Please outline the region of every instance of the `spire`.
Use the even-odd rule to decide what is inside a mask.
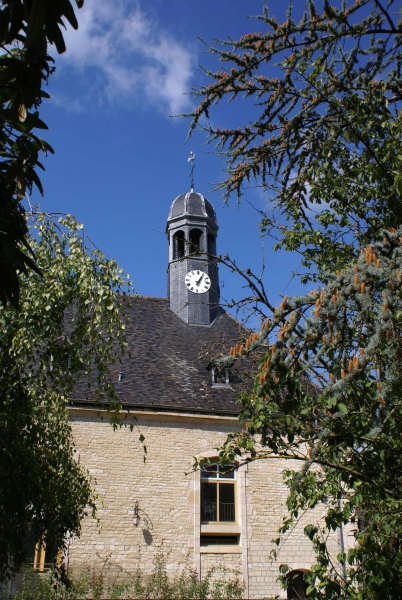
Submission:
[[[189,162],[191,166],[190,174],[191,186],[191,193],[195,192],[194,191],[194,179],[195,159],[195,154],[191,151],[190,150],[190,155],[188,159],[187,158],[187,162]]]

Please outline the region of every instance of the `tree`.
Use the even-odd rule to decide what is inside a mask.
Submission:
[[[257,19],[267,32],[246,34],[237,42],[230,40],[209,48],[228,68],[206,74],[215,81],[192,91],[200,104],[191,116],[190,134],[225,96],[231,102],[242,97],[253,99],[262,110],[253,122],[237,128],[202,127],[209,133],[209,141],[216,143],[218,153],[227,163],[228,178],[216,186],[228,198],[233,192],[241,197],[244,184],[254,179],[267,193],[271,205],[261,223],[263,232],[277,237],[277,246],[302,253],[304,266],[315,267],[305,279],[325,278],[325,273],[345,266],[358,257],[359,248],[381,238],[381,231],[401,223],[401,138],[400,118],[401,86],[401,20],[394,20],[399,8],[394,0],[388,1],[385,9],[378,0],[360,0],[344,4],[340,10],[333,7],[325,0],[322,15],[312,0],[308,2],[309,12],[305,11],[299,24],[293,21],[291,8],[285,22],[281,24],[265,10]]]
[[[301,513],[327,500],[327,505],[323,528],[319,530],[316,525],[307,526],[305,532],[311,539],[317,553],[317,564],[312,570],[310,597],[339,598],[398,598],[402,569],[400,548],[402,495],[401,465],[402,413],[401,363],[402,306],[401,291],[402,229],[385,234],[383,241],[361,253],[355,267],[328,276],[329,282],[326,287],[297,298],[285,298],[270,321],[264,321],[260,331],[232,349],[229,356],[216,362],[220,367],[240,368],[239,363],[258,351],[261,355],[257,377],[252,390],[242,395],[241,421],[246,423],[246,430],[229,436],[221,451],[222,462],[229,464],[240,454],[247,461],[281,458],[300,462],[300,470],[286,470],[285,477],[290,492],[288,499],[289,517],[284,521],[282,533],[288,531]],[[326,533],[350,522],[355,524],[356,546],[346,554],[341,553],[338,558],[345,570],[333,563],[326,544]],[[275,338],[273,343],[267,343],[271,334]]]
[[[58,224],[44,214],[36,214],[28,242],[35,254],[42,276],[32,271],[21,275],[22,284],[19,310],[11,305],[0,307],[0,438],[1,442],[0,469],[0,579],[6,578],[24,560],[24,537],[28,528],[38,540],[47,539],[63,548],[67,532],[78,536],[83,515],[95,511],[95,499],[89,474],[75,462],[67,402],[78,381],[90,382],[96,374],[97,386],[93,392],[99,402],[107,402],[114,427],[121,425],[118,414],[120,406],[113,385],[110,368],[126,350],[123,320],[127,283],[122,270],[92,245],[88,246],[82,227],[71,215],[60,218]]]
[[[400,163],[401,157],[400,77],[402,19],[394,20],[400,9],[393,0],[358,0],[335,9],[324,0],[322,14],[312,0],[299,23],[294,22],[291,9],[282,25],[269,16],[267,8],[259,19],[267,33],[253,33],[215,46],[210,50],[233,68],[207,73],[215,82],[194,92],[202,99],[192,118],[191,130],[226,96],[233,101],[241,96],[254,99],[262,111],[251,124],[231,129],[205,128],[228,165],[228,178],[217,186],[228,197],[233,191],[240,197],[246,183],[253,180],[265,189],[273,214],[267,211],[262,220],[262,231],[277,238],[276,246],[300,252],[309,271],[303,279],[320,281],[321,288],[294,299],[285,297],[280,307],[274,310],[265,292],[263,280],[249,272],[241,272],[234,261],[225,256],[221,261],[244,277],[252,292],[247,300],[264,319],[260,330],[233,347],[229,356],[217,360],[217,365],[234,368],[254,354],[260,359],[253,389],[241,395],[242,409],[240,419],[246,423],[246,430],[229,436],[221,451],[221,462],[228,465],[239,454],[247,461],[280,458],[300,461],[300,470],[285,470],[284,477],[289,488],[288,513],[280,533],[287,531],[301,513],[327,501],[322,531],[312,524],[304,530],[313,543],[317,559],[308,578],[308,598],[382,599],[399,597],[402,577],[400,516],[402,507],[401,454],[402,391],[401,386],[401,250],[402,239]],[[333,563],[326,544],[326,534],[350,522],[355,525],[355,546]],[[285,586],[287,566],[282,565],[282,578]]]
[[[53,60],[48,54],[48,44],[54,44],[58,53],[62,53],[66,49],[61,28],[64,27],[63,17],[77,30],[78,24],[70,0],[3,0],[0,9],[0,43],[4,51],[0,58],[0,263],[0,302],[4,304],[8,301],[18,307],[20,288],[20,274],[27,274],[30,269],[39,271],[27,237],[28,231],[22,201],[27,190],[31,192],[34,184],[42,194],[43,190],[38,174],[38,169],[44,169],[38,157],[41,152],[54,152],[49,144],[34,133],[34,129],[48,129],[39,116],[38,108],[43,99],[51,97],[42,89],[54,71]],[[81,8],[84,0],[76,0],[77,7]]]

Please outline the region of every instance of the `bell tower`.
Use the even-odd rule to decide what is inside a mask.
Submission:
[[[170,307],[183,321],[192,326],[210,326],[220,312],[219,304],[220,296],[218,270],[217,263],[209,255],[216,255],[216,240],[218,229],[215,211],[211,203],[200,194],[192,191],[176,198],[171,205],[166,229],[169,242],[168,285],[168,296]]]

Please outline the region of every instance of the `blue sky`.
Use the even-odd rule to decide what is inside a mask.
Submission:
[[[42,178],[45,190],[44,199],[34,192],[32,202],[40,202],[45,212],[63,212],[73,214],[83,223],[89,236],[98,247],[118,262],[131,277],[136,290],[141,295],[166,296],[167,242],[165,228],[170,205],[176,196],[190,190],[188,158],[191,149],[196,155],[195,187],[215,205],[219,225],[218,252],[231,255],[241,267],[261,272],[262,242],[258,229],[259,215],[248,203],[262,209],[266,200],[257,189],[247,189],[241,206],[237,206],[235,198],[225,208],[219,194],[210,192],[213,183],[223,178],[222,165],[211,147],[205,145],[205,133],[199,132],[185,145],[189,123],[186,119],[169,117],[191,110],[195,105],[188,93],[192,86],[206,81],[199,64],[212,69],[217,67],[216,58],[204,53],[206,49],[197,37],[212,43],[213,38],[237,38],[248,32],[261,30],[261,25],[243,17],[262,12],[262,0],[168,0],[86,0],[83,9],[78,11],[79,32],[68,30],[66,34],[67,52],[61,56],[55,56],[57,69],[47,87],[52,99],[43,102],[40,113],[50,130],[43,136],[54,146],[55,154],[44,160],[46,170]],[[270,240],[265,240],[265,282],[271,301],[277,303],[281,294],[292,294],[301,288],[295,283],[288,285],[293,271],[300,267],[299,257],[286,253],[273,253]],[[221,268],[220,277],[223,298],[240,297],[244,292],[238,279]],[[248,121],[255,110],[250,104],[238,102],[231,109],[230,118],[239,125]],[[227,123],[227,104],[223,104],[211,115],[216,125]],[[282,20],[287,1],[269,1],[270,12]]]

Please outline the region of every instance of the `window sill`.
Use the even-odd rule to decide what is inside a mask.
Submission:
[[[200,546],[200,554],[242,554],[242,548],[237,545],[211,545],[209,546]]]
[[[206,533],[215,534],[213,533],[222,534],[237,534],[241,533],[241,529],[239,525],[235,523],[209,523],[207,524],[201,524],[201,533],[208,534]]]

